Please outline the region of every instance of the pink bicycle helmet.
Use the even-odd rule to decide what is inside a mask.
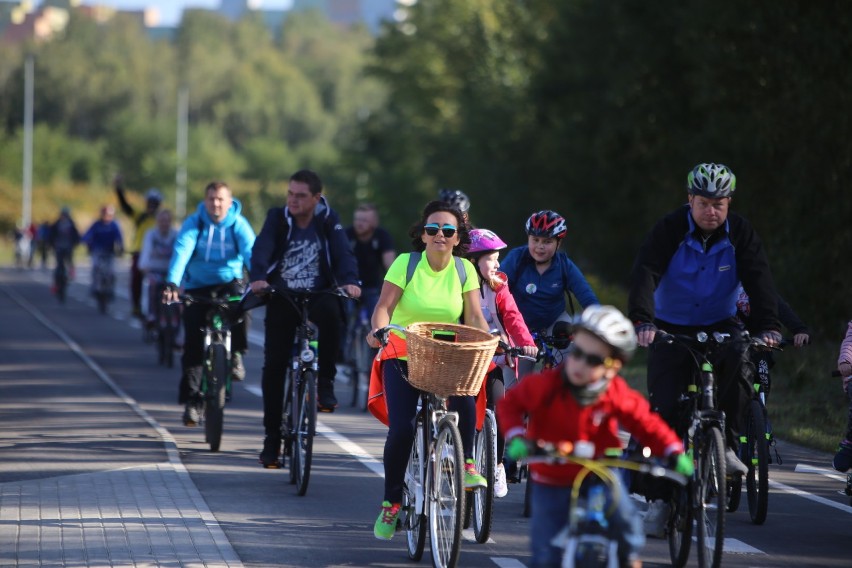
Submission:
[[[507,248],[507,244],[498,237],[494,232],[487,229],[474,229],[470,231],[471,243],[467,252],[468,256],[487,252],[491,252],[501,250]]]

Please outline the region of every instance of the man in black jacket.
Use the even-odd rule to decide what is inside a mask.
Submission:
[[[729,168],[720,164],[699,164],[687,176],[688,204],[667,215],[656,224],[641,247],[633,268],[628,304],[628,315],[636,325],[639,346],[649,347],[647,384],[651,406],[672,426],[677,421],[677,402],[694,370],[694,363],[689,353],[679,346],[653,342],[657,329],[676,334],[693,334],[698,331],[730,333],[732,340],[713,363],[716,371],[719,406],[726,414],[727,470],[728,475],[743,475],[747,470],[733,450],[742,425],[745,405],[749,399],[753,368],[749,361],[748,343],[743,336],[743,324],[736,319],[738,289],[741,282],[751,300],[752,318],[766,344],[775,345],[780,341],[777,292],[759,236],[746,219],[728,211],[737,180]],[[645,520],[646,534],[662,537],[668,512],[665,491],[658,484],[650,483],[645,495],[651,502]]]
[[[286,207],[270,209],[252,250],[250,277],[252,291],[259,295],[270,285],[280,288],[322,290],[339,287],[356,299],[360,294],[357,265],[338,217],[322,195],[322,183],[317,174],[309,170],[300,170],[292,175],[289,180]],[[293,345],[296,328],[300,321],[298,312],[283,298],[271,296],[266,306],[264,364],[262,375],[265,439],[259,461],[267,468],[280,468],[281,424],[283,401],[283,382],[292,351],[286,347]],[[337,404],[333,384],[336,373],[335,361],[339,346],[344,318],[339,298],[331,295],[318,295],[311,300],[309,317],[319,330],[318,406],[320,411],[332,412]]]

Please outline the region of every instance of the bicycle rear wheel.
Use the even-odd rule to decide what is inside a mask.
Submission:
[[[487,487],[472,491],[466,500],[472,510],[472,519],[475,538],[478,543],[485,543],[489,539],[493,515],[496,463],[496,424],[493,413],[488,411],[481,430],[476,436],[474,450],[474,457],[477,469],[487,480]]]
[[[448,419],[444,419],[439,424],[432,451],[434,452],[429,487],[429,510],[428,514],[432,560],[434,568],[455,567],[459,559],[465,495],[463,484],[464,461],[460,434],[456,426]]]
[[[204,413],[205,417],[205,430],[206,440],[209,444],[212,452],[219,451],[222,436],[226,389],[227,362],[228,360],[227,351],[224,344],[214,343],[210,348],[208,363],[205,373],[205,385],[204,389],[205,407]]]
[[[424,476],[426,466],[424,462],[426,443],[422,421],[418,420],[416,431],[405,475],[403,489],[402,507],[404,514],[404,530],[406,534],[407,548],[409,558],[414,561],[419,561],[422,557],[425,545],[427,524],[424,506],[425,491]]]
[[[725,477],[725,447],[723,435],[718,425],[710,425],[703,429],[700,441],[696,446],[698,451],[696,485],[695,484],[697,508],[696,513],[697,537],[697,551],[699,568],[709,567],[716,568],[720,566],[723,554],[726,500]]]
[[[763,524],[766,518],[768,506],[768,475],[769,453],[765,415],[765,409],[759,401],[751,400],[749,407],[747,430],[747,462],[748,472],[746,478],[746,483],[749,511],[752,522],[758,525]]]
[[[302,371],[301,380],[298,385],[294,385],[293,393],[294,399],[291,408],[294,413],[294,436],[291,442],[292,446],[290,467],[291,471],[291,479],[295,480],[298,495],[302,497],[306,494],[310,477],[313,440],[316,431],[317,409],[317,389],[315,373],[310,370]]]

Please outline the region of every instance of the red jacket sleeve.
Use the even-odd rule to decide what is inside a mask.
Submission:
[[[495,302],[503,322],[504,328],[510,338],[513,345],[520,346],[533,346],[535,343],[518,309],[515,301],[509,289],[508,285],[503,284],[496,294]]]
[[[640,393],[629,387],[621,377],[615,377],[610,385],[608,394],[615,405],[614,409],[623,428],[628,431],[642,444],[649,447],[654,455],[663,456],[683,452],[683,445],[679,437],[658,414],[650,409],[650,404]]]
[[[506,439],[525,434],[525,417],[550,404],[553,398],[550,386],[553,382],[548,378],[556,370],[550,370],[540,374],[532,374],[527,376],[514,387],[506,392],[505,396],[497,402],[497,417],[502,431]]]

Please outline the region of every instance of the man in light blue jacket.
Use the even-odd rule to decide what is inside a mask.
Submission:
[[[255,233],[247,219],[241,215],[241,203],[232,197],[230,188],[224,182],[212,182],[205,188],[205,198],[194,213],[187,217],[178,234],[166,278],[165,301],[177,301],[179,285],[192,296],[209,298],[243,294],[245,285],[243,268],[249,269]],[[201,304],[190,304],[183,312],[185,337],[182,366],[187,396],[183,424],[194,427],[199,421],[201,376],[203,360],[203,333],[204,319],[208,306]],[[232,328],[232,379],[241,381],[245,376],[242,355],[247,347],[247,323],[243,322]]]

